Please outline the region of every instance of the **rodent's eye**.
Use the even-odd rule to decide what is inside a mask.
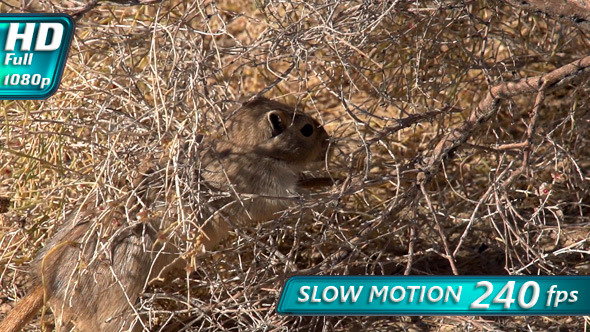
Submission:
[[[300,130],[303,136],[308,137],[309,137],[314,133],[314,129],[312,125],[308,124],[305,124]]]

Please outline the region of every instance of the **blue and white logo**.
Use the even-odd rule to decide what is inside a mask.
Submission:
[[[0,99],[45,99],[52,95],[58,88],[65,65],[74,31],[74,21],[69,15],[63,14],[0,14]]]

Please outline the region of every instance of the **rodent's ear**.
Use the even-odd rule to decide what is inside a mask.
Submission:
[[[272,136],[273,137],[280,135],[287,127],[287,124],[283,118],[283,113],[279,111],[271,111],[267,113],[267,118],[271,128]]]

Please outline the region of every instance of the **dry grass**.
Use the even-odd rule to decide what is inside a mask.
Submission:
[[[198,258],[196,270],[164,287],[148,289],[138,307],[149,316],[150,330],[250,330],[460,330],[581,330],[588,325],[584,317],[387,317],[281,317],[274,312],[283,281],[292,274],[453,274],[512,274],[575,275],[588,273],[590,206],[590,87],[586,78],[546,94],[527,148],[510,148],[509,144],[525,141],[536,96],[526,94],[500,103],[498,112],[474,132],[420,189],[420,173],[440,138],[465,120],[494,84],[546,73],[588,55],[588,35],[574,28],[491,1],[357,2],[259,1],[163,1],[148,5],[123,6],[107,2],[45,0],[26,6],[19,1],[1,1],[1,12],[39,11],[81,13],[60,90],[46,101],[4,101],[0,115],[0,196],[11,199],[0,217],[0,271],[2,278],[0,303],[9,303],[25,292],[27,264],[55,230],[63,215],[93,188],[115,196],[117,179],[133,170],[136,156],[168,149],[172,137],[192,138],[213,132],[239,97],[266,90],[266,95],[304,108],[320,120],[335,139],[335,153],[326,170],[338,180],[337,185],[316,194],[278,219],[238,231],[217,251]],[[37,320],[29,329],[40,328]]]

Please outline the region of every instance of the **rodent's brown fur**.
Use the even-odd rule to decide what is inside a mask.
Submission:
[[[179,253],[173,246],[159,241],[158,234],[167,224],[156,216],[139,218],[139,211],[165,199],[155,188],[159,186],[158,166],[149,165],[138,171],[141,175],[130,185],[133,198],[119,203],[123,208],[102,211],[92,204],[92,196],[66,217],[64,226],[39,254],[32,266],[35,275],[30,294],[17,302],[15,307],[0,324],[0,331],[7,332],[19,331],[43,305],[45,297],[55,317],[57,330],[74,328],[82,332],[140,330],[142,325],[134,314],[133,306],[149,280],[159,274]],[[209,250],[219,243],[233,226],[270,219],[278,212],[288,207],[288,198],[297,192],[297,182],[301,171],[320,164],[325,160],[329,137],[322,127],[310,117],[283,104],[263,98],[258,98],[242,105],[226,123],[224,138],[212,141],[199,158],[201,165],[199,176],[207,187],[234,195],[213,201],[211,212],[202,214],[204,220],[200,220],[200,233],[196,241],[199,250]],[[111,220],[111,218],[126,218],[125,227],[117,227],[96,220]]]

